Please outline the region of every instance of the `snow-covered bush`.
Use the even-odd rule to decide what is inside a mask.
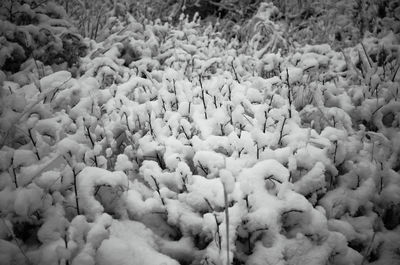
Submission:
[[[42,63],[60,69],[72,66],[78,64],[79,57],[85,54],[86,47],[81,36],[76,33],[72,24],[67,21],[65,11],[53,2],[27,1],[2,1],[1,6],[0,19],[1,45],[0,52],[1,56],[0,65],[4,71],[8,71],[15,73],[30,67],[36,67],[40,78],[46,75]],[[33,61],[29,63],[26,61]]]
[[[1,73],[0,223],[0,264],[245,264],[395,264],[399,262],[400,186],[399,79],[398,70],[399,38],[389,29],[385,37],[366,33],[362,43],[337,52],[329,44],[290,46],[280,26],[272,17],[280,14],[276,6],[265,2],[248,24],[250,42],[225,39],[216,25],[203,25],[197,16],[181,16],[176,25],[159,20],[149,21],[129,15],[119,19],[114,17],[103,31],[98,33],[98,41],[86,39],[88,50],[75,69],[59,68],[37,58],[16,60],[18,73],[9,71],[10,61],[4,61]],[[50,18],[38,11],[31,16]],[[36,9],[26,3],[18,8]],[[6,38],[5,44],[17,47]]]

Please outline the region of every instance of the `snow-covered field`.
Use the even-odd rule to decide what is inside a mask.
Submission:
[[[38,57],[47,58],[49,51],[63,47],[66,26],[64,20],[51,18],[52,5],[39,14],[37,25],[16,25],[6,20],[0,20],[1,135],[0,140],[0,264],[149,265],[197,264],[232,265],[294,264],[323,265],[400,264],[400,110],[399,35],[389,31],[382,38],[367,34],[360,44],[336,52],[329,44],[307,45],[288,45],[278,24],[269,19],[276,9],[265,3],[253,19],[258,25],[275,31],[266,39],[257,34],[245,44],[235,39],[227,40],[212,26],[204,26],[196,19],[182,17],[177,26],[157,21],[141,24],[131,16],[126,22],[115,21],[103,41],[76,38],[87,46],[87,54],[81,58],[79,66],[57,66],[45,63],[33,56],[25,58],[18,71],[13,71],[8,58],[23,57],[21,50],[39,43],[40,49],[34,48]],[[50,48],[31,36],[42,36],[45,29],[58,37]],[[26,47],[17,44],[18,34],[25,36]],[[21,12],[31,12],[28,6],[21,6]]]

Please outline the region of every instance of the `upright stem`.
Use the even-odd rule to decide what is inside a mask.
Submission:
[[[226,264],[229,265],[230,265],[230,256],[229,239],[229,216],[228,199],[228,195],[224,186],[224,193],[225,209],[225,213],[226,237],[226,243],[227,259]]]
[[[158,193],[161,201],[164,207],[166,205],[164,200],[162,196],[161,197],[160,189],[159,185],[155,178],[156,177],[150,176],[153,180],[155,184],[157,193]]]
[[[289,79],[289,75],[287,67],[286,69],[287,80],[288,92],[289,108],[289,117],[290,119],[292,115],[291,114],[292,99],[291,98],[291,89]]]
[[[280,136],[278,141],[278,145],[281,145],[281,143],[283,135],[283,131],[285,124],[287,118],[285,117],[283,121],[282,126],[280,132]]]
[[[151,115],[149,111],[148,112],[149,126],[150,132],[153,137],[153,134],[154,136],[153,131],[151,120]]]
[[[236,81],[239,83],[240,83],[237,73],[234,66],[233,61],[231,62],[231,66],[233,70],[235,77]]]
[[[37,146],[36,147],[36,143],[33,137],[32,133],[32,129],[29,129],[28,131],[30,140],[31,140],[33,145],[34,145],[36,152],[35,150],[35,154],[38,160],[40,160],[40,158]]]
[[[201,88],[202,100],[204,109],[204,113],[205,119],[209,118],[207,116],[207,111],[206,107],[205,98],[204,91],[201,79],[201,76],[199,76],[199,79]]]
[[[13,165],[14,160],[12,157],[11,166],[11,171],[10,176],[11,174],[12,173],[14,181],[15,187],[18,188],[18,184],[17,177],[15,169],[12,165]]]
[[[397,67],[397,68],[394,73],[392,78],[392,82],[394,82],[396,76],[400,68],[400,63]]]
[[[76,207],[77,211],[77,215],[80,215],[79,200],[77,186],[77,175],[75,171],[75,169],[73,169],[73,181],[75,196]]]
[[[334,156],[334,166],[336,163],[336,158],[338,145],[338,141],[335,141],[335,145]]]
[[[173,78],[173,86],[174,90],[175,100],[176,109],[178,109],[179,105],[178,99],[177,96],[176,86],[176,82]]]
[[[67,228],[64,232],[64,240],[65,248],[68,249],[68,239]],[[68,265],[69,265],[69,260],[67,257],[65,260],[65,264]]]
[[[89,128],[89,126],[85,126],[87,133],[89,139],[92,145],[93,148],[95,145],[95,144],[91,135]]]

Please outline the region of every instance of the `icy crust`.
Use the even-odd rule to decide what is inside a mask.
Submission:
[[[0,264],[15,264],[200,264],[385,264],[398,262],[400,195],[399,156],[400,152],[398,76],[367,58],[384,46],[387,61],[393,63],[399,42],[392,33],[382,40],[366,39],[364,49],[356,47],[337,53],[328,44],[299,47],[286,54],[236,46],[238,42],[221,39],[211,26],[203,29],[198,22],[182,18],[178,28],[158,22],[143,25],[131,18],[128,25],[115,25],[108,37],[99,43],[89,41],[90,53],[84,57],[77,76],[44,66],[45,76],[39,78],[33,61],[27,61],[21,73],[1,75],[0,212]],[[1,53],[18,47],[4,46]]]

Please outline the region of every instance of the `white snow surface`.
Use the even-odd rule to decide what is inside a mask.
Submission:
[[[18,73],[0,72],[0,264],[142,265],[213,264],[218,265],[239,264],[382,265],[399,263],[400,167],[400,118],[399,75],[395,73],[400,41],[394,32],[383,32],[380,39],[367,33],[361,44],[337,51],[327,44],[279,48],[279,23],[269,19],[279,11],[272,3],[263,3],[253,22],[272,31],[270,41],[260,49],[257,35],[247,43],[223,39],[213,26],[202,26],[199,21],[182,16],[177,27],[160,21],[141,23],[130,15],[125,22],[114,17],[97,41],[84,39],[88,52],[73,73],[63,66],[48,65],[30,58],[23,63]],[[0,21],[0,27],[8,37],[1,37],[0,65],[4,66],[6,58],[22,53],[20,45],[8,42],[16,31],[27,35],[27,45],[32,42],[31,33],[40,33],[36,27]],[[65,20],[46,17],[46,9],[56,13],[57,5],[45,2],[36,18],[49,32],[64,33]],[[16,11],[35,15],[28,4],[16,4]],[[385,56],[385,66],[378,63],[380,56]]]

